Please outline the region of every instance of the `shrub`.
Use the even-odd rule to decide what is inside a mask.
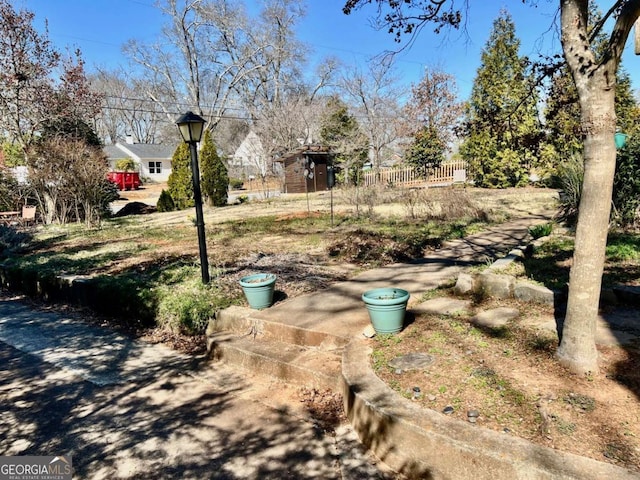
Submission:
[[[244,181],[240,179],[236,178],[231,178],[229,181],[230,187],[235,190],[242,189],[244,185]]]
[[[202,182],[202,192],[207,198],[210,204],[215,207],[227,206],[228,200],[228,195],[229,179],[227,169],[218,154],[215,146],[212,140],[210,131],[206,130],[204,136],[203,143],[200,156],[201,160]]]
[[[130,158],[122,158],[124,159],[120,159],[115,162],[115,166],[116,170],[127,172],[136,170],[136,164],[134,160]]]
[[[560,202],[560,210],[559,217],[570,225],[574,225],[577,220],[579,205],[582,191],[582,187],[584,172],[583,160],[581,156],[574,155],[562,163],[558,168],[558,179],[561,187]]]
[[[190,163],[190,153],[188,143],[181,142],[172,156],[172,172],[169,176],[167,184],[168,186],[168,191],[172,198],[176,209],[181,210],[189,208],[195,205],[194,199],[193,180]]]
[[[194,276],[179,283],[164,285],[160,288],[159,302],[157,314],[157,324],[170,330],[189,335],[198,335],[203,334],[209,321],[218,309],[226,307],[229,303],[214,284],[202,285],[198,274],[194,271]]]
[[[158,212],[167,212],[176,210],[175,205],[170,193],[163,189],[160,195],[156,206]]]

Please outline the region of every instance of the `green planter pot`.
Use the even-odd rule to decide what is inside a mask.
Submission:
[[[240,284],[243,289],[246,298],[251,308],[259,310],[266,308],[272,305],[276,278],[276,274],[263,273],[246,276],[240,279]]]
[[[408,301],[410,296],[409,292],[405,290],[397,288],[379,288],[364,292],[362,298],[367,308],[372,325],[377,334],[387,334],[396,333],[402,330]]]

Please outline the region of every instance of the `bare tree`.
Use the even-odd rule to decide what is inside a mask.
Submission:
[[[454,77],[440,68],[427,68],[418,84],[412,85],[411,98],[405,106],[405,121],[404,130],[407,135],[413,136],[424,127],[432,129],[438,133],[438,137],[446,144],[450,145],[455,138],[454,129],[463,112],[463,105],[458,99],[456,82]]]
[[[47,118],[54,87],[51,73],[60,65],[60,55],[52,46],[48,38],[48,31],[41,34],[32,26],[35,15],[27,10],[17,11],[8,0],[0,0],[0,128],[9,135],[11,141],[17,142],[26,154],[35,138],[38,130]]]
[[[387,56],[384,60],[370,62],[367,70],[363,71],[356,67],[350,68],[342,75],[340,86],[347,96],[352,106],[354,114],[357,118],[361,129],[368,136],[371,158],[374,168],[380,168],[384,155],[384,151],[401,136],[400,121],[400,106],[398,100],[401,96],[400,89],[391,58]]]
[[[305,14],[302,0],[268,0],[265,5],[259,20],[251,31],[251,40],[254,45],[263,45],[255,59],[262,67],[257,69],[238,85],[238,92],[252,121],[252,127],[262,141],[266,155],[272,158],[305,144],[313,143],[317,139],[319,108],[317,104],[318,94],[331,83],[336,67],[336,60],[328,58],[324,60],[317,69],[312,84],[307,84],[304,79],[309,76],[303,73],[309,48],[296,39],[295,27]]]
[[[145,78],[132,78],[121,69],[109,71],[99,68],[97,72],[92,78],[92,86],[103,94],[104,102],[103,107],[96,124],[96,131],[105,143],[113,143],[130,135],[136,143],[163,143],[162,129],[168,122],[165,115],[152,100],[139,93],[153,88]],[[171,126],[175,131],[175,125],[171,121]]]
[[[186,110],[192,110],[205,117],[213,131],[234,98],[238,84],[246,79],[248,74],[263,67],[253,59],[265,46],[251,44],[246,33],[247,25],[246,15],[242,6],[228,0],[163,0],[157,4],[169,21],[163,29],[162,38],[155,43],[146,45],[131,40],[125,47],[125,51],[134,62],[141,66],[151,84],[144,93],[157,104],[172,122],[177,114]]]

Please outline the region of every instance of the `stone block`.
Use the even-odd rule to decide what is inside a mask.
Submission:
[[[507,275],[492,273],[487,271],[478,276],[479,285],[483,293],[488,296],[496,298],[511,298],[513,295],[513,289],[515,282],[514,277]]]
[[[536,303],[553,305],[555,302],[555,292],[546,287],[525,281],[517,281],[514,286],[514,295],[516,299],[526,302],[531,302]]]
[[[488,328],[499,328],[505,326],[510,321],[518,317],[520,313],[518,309],[506,307],[501,307],[484,311],[479,313],[470,319],[471,322],[476,325]]]
[[[457,280],[454,290],[456,294],[463,295],[475,292],[475,280],[473,276],[469,274],[465,273],[460,273]]]
[[[450,316],[459,313],[467,313],[471,308],[472,301],[446,297],[437,297],[414,306],[411,310],[415,314],[424,314],[445,315]]]

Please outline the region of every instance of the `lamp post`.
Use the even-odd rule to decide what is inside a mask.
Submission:
[[[196,225],[197,229],[202,279],[202,284],[208,284],[210,280],[209,273],[202,205],[202,196],[200,186],[199,170],[196,144],[201,140],[202,134],[204,129],[205,119],[189,111],[180,117],[176,122],[184,141],[189,144],[190,150],[193,185],[196,214]]]

